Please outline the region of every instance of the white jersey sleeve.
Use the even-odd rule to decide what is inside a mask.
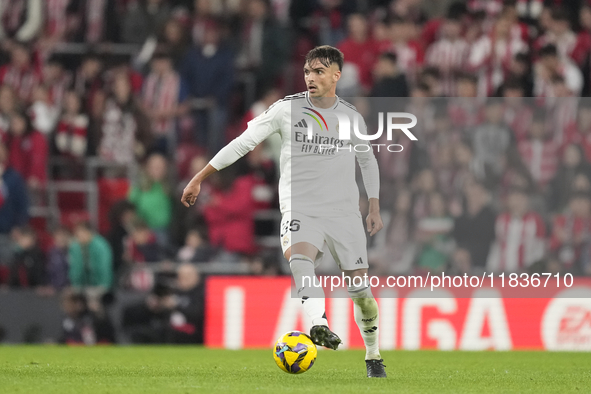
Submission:
[[[280,100],[269,107],[266,111],[249,122],[246,130],[239,136],[233,140],[216,154],[209,162],[217,171],[227,167],[251,151],[261,142],[273,134],[280,131],[281,125],[281,120],[285,106],[285,103]]]
[[[360,139],[353,132],[352,139],[354,144],[359,145],[363,144],[368,146],[367,152],[362,149],[357,149],[355,154],[361,170],[362,177],[368,198],[379,198],[380,181],[378,164],[373,151],[370,141]],[[362,134],[367,134],[367,127],[362,116],[359,115],[359,127]]]

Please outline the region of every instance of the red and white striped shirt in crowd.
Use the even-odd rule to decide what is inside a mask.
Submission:
[[[144,82],[142,94],[144,105],[151,111],[163,111],[172,110],[176,108],[178,104],[180,89],[180,77],[175,71],[164,75],[160,75],[155,73],[150,73]],[[174,131],[175,123],[174,118],[157,120],[153,124],[153,130],[156,135],[165,135]]]
[[[46,10],[45,11],[45,37],[52,37],[63,38],[67,28],[68,23],[67,12],[67,8],[71,0],[46,0],[45,3]]]
[[[543,257],[545,250],[545,245],[544,241],[545,233],[545,226],[542,217],[538,214],[534,212],[530,212],[521,217],[515,217],[508,213],[504,213],[498,216],[495,225],[496,242],[489,255],[487,263],[487,270],[495,272],[515,272],[528,267]]]
[[[85,38],[88,43],[96,43],[100,41],[103,35],[105,11],[105,8],[107,4],[107,0],[94,0],[90,1],[86,1],[86,6],[85,13],[87,25],[86,28],[86,34]]]
[[[26,103],[30,102],[35,88],[40,84],[41,78],[40,73],[32,66],[25,69],[16,68],[10,64],[0,67],[0,83],[10,86],[15,92],[18,98]]]
[[[559,146],[563,146],[569,138],[568,132],[570,131],[570,126],[576,121],[578,106],[578,97],[558,97],[548,101],[552,103],[547,107],[550,114],[550,127],[553,134],[553,139]]]
[[[508,103],[505,107],[504,112],[504,119],[506,124],[510,127],[513,132],[515,137],[518,142],[522,141],[526,139],[533,119],[533,110],[529,105],[521,104],[517,105]]]
[[[478,92],[478,97],[487,97],[492,95],[504,81],[512,60],[517,53],[526,52],[528,48],[525,42],[522,41],[520,37],[515,37],[509,36],[508,39],[497,37],[491,34],[483,36],[471,46],[468,63],[469,67],[477,73],[479,79]]]
[[[426,64],[438,68],[441,74],[441,83],[443,95],[452,97],[456,95],[456,73],[463,70],[467,62],[469,53],[469,44],[462,38],[453,41],[444,38],[435,42],[427,49],[426,56]]]
[[[65,93],[72,83],[72,75],[68,72],[64,72],[57,80],[53,81],[44,81],[44,84],[48,87],[49,98],[52,105],[56,107],[61,107],[62,105]]]
[[[560,146],[551,140],[527,139],[519,142],[518,147],[522,160],[528,169],[532,177],[538,185],[542,187],[546,186],[553,177],[557,170],[559,159],[559,154]]]

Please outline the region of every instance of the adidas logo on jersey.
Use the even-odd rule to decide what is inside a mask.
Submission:
[[[307,128],[308,126],[305,120],[306,119],[302,119],[301,121],[295,124],[294,123],[294,127],[298,127]]]
[[[355,264],[357,265],[358,263],[359,265],[363,264],[362,258],[359,258],[356,262]]]

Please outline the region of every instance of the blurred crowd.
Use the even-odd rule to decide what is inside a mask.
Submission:
[[[160,285],[134,268],[161,262],[160,271],[177,275],[177,263],[245,263],[250,274],[281,274],[279,254],[257,241],[266,226],[255,223],[256,213],[277,211],[278,141],[266,141],[233,166],[207,179],[196,205],[190,211],[179,205],[180,192],[190,177],[206,165],[213,154],[245,129],[247,123],[284,95],[306,90],[301,70],[304,54],[318,44],[335,45],[346,55],[337,95],[350,97],[361,113],[374,98],[407,98],[400,103],[419,118],[415,143],[401,133],[393,141],[405,148],[399,153],[377,152],[381,175],[384,230],[368,244],[374,274],[430,272],[537,271],[591,275],[591,104],[591,88],[591,2],[584,0],[479,0],[434,2],[407,0],[0,0],[0,285],[7,287],[34,287],[47,294],[64,288],[153,289]],[[34,216],[32,208],[47,205],[47,192],[56,181],[88,181],[85,167],[91,158],[128,168],[139,168],[136,177],[108,165],[97,172],[98,222],[92,224],[82,198],[62,193],[58,227]],[[126,314],[131,321],[151,318],[144,305],[154,312],[173,302],[166,291],[162,303],[152,300]],[[83,305],[73,295],[69,306]],[[133,335],[169,335],[163,332]]]

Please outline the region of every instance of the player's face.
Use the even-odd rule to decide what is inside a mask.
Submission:
[[[318,60],[314,60],[310,63],[306,63],[304,67],[304,76],[308,92],[311,97],[325,97],[330,93],[334,93],[336,83],[340,77],[341,73],[338,68],[338,65],[334,63],[327,67]]]

